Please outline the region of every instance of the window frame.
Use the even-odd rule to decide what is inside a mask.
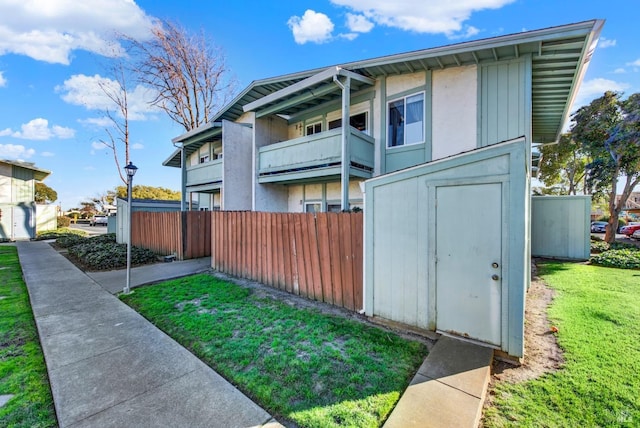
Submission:
[[[321,120],[319,121],[306,124],[305,122],[305,129],[304,127],[305,132],[305,136],[308,136],[316,134],[323,132],[323,124]],[[314,131],[310,133],[308,132],[310,128]],[[316,130],[316,127],[319,127],[319,130]]]
[[[387,122],[385,131],[386,133],[386,150],[394,149],[422,144],[426,144],[426,123],[427,121],[426,90],[409,93],[405,95],[391,98],[387,100],[386,107],[386,122]],[[406,117],[407,99],[418,96],[422,94],[422,139],[423,140],[409,143],[406,142],[407,137],[406,128]],[[390,132],[391,116],[390,112],[391,104],[399,102],[397,101],[402,101],[404,112],[403,111],[402,133],[403,139],[402,144],[394,145],[390,145],[391,141],[392,141]]]

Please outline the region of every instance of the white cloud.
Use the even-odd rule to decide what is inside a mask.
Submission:
[[[347,26],[351,32],[366,33],[372,30],[374,26],[374,24],[364,16],[355,14],[347,13]]]
[[[95,141],[91,143],[91,145],[92,149],[97,150],[102,150],[107,148],[107,147],[104,143],[97,141]]]
[[[120,86],[116,81],[99,75],[89,76],[81,74],[72,76],[61,85],[56,86],[55,90],[60,93],[63,100],[70,104],[83,106],[89,110],[120,112],[114,101],[105,93],[117,94],[120,90]],[[151,115],[158,112],[158,108],[151,106],[150,102],[154,99],[153,91],[143,86],[139,85],[132,89],[128,87],[127,101],[129,120],[146,120]],[[109,124],[108,119],[89,118],[83,122],[101,126]]]
[[[350,41],[351,41],[357,38],[359,34],[357,33],[342,33],[338,35],[338,37],[346,39]]]
[[[132,144],[131,148],[135,150],[139,150],[144,149],[144,145],[140,143],[136,143]]]
[[[618,68],[613,71],[614,74],[625,74],[626,72],[627,71],[623,68]]]
[[[81,1],[65,0],[24,0],[22,1],[0,1],[0,55],[12,53],[28,56],[36,60],[52,63],[70,64],[72,50],[80,49],[110,57],[122,55],[123,49],[116,39],[118,34],[125,34],[138,40],[148,37],[150,27],[155,20],[146,14],[133,0],[85,0]]]
[[[35,149],[29,149],[21,145],[5,144],[0,144],[0,158],[13,159],[20,160],[29,158],[35,154]]]
[[[443,34],[449,37],[455,37],[459,38],[477,34],[477,30],[472,27],[465,28],[463,24],[475,12],[488,9],[498,9],[516,0],[434,0],[427,2],[423,0],[396,0],[392,2],[387,0],[330,0],[333,4],[349,8],[353,11],[362,15],[372,22],[382,25],[420,33]]]
[[[640,59],[638,59],[632,62],[626,63],[628,64],[625,64],[629,66],[640,67]]]
[[[95,117],[93,118],[81,119],[77,121],[82,124],[103,128],[109,127],[114,124],[113,123],[109,118],[105,117]]]
[[[611,47],[615,47],[617,42],[616,39],[608,39],[604,37],[600,37],[598,44],[598,47],[603,49]]]
[[[53,138],[64,139],[74,138],[75,134],[75,130],[68,128],[56,125],[50,127],[47,119],[37,118],[21,125],[21,131],[14,131],[9,128],[0,131],[0,136],[11,136],[15,138],[33,140],[48,140]]]
[[[297,44],[304,44],[308,42],[321,43],[325,42],[331,39],[334,25],[327,15],[308,9],[302,17],[292,16],[287,23],[293,33],[294,39]]]
[[[597,78],[583,81],[573,104],[571,111],[574,111],[583,106],[588,104],[593,100],[602,96],[607,91],[612,91],[621,92],[629,88],[629,84],[602,78]]]
[[[0,88],[3,87],[5,87],[7,85],[7,81],[5,77],[4,78],[3,73],[4,72],[0,71]]]
[[[56,155],[54,153],[45,151],[41,153],[41,156],[46,157],[52,157]]]

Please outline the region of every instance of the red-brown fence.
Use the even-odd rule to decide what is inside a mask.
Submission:
[[[211,256],[211,216],[209,212],[199,211],[189,211],[185,212],[132,212],[132,245],[147,248],[159,254],[167,255],[175,254],[179,260],[186,259]]]
[[[363,285],[362,267],[363,263],[363,213],[323,213],[309,214],[219,211],[212,213],[213,220],[212,239],[212,264],[215,269],[236,276],[247,278],[293,293],[353,310],[362,309]]]

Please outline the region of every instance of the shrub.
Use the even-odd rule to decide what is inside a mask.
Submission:
[[[57,227],[60,228],[65,228],[70,226],[70,218],[61,216],[57,217]]]
[[[610,249],[610,245],[606,242],[598,239],[599,240],[592,239],[591,242],[591,253],[601,253],[609,250]]]
[[[80,230],[65,228],[59,228],[53,231],[38,232],[35,240],[41,240],[58,239],[62,237],[73,235],[78,236],[86,236],[86,233],[84,231]]]
[[[57,238],[56,242],[60,247],[65,248],[69,248],[84,242],[89,238],[83,236],[72,234],[67,234],[69,235],[64,235]]]
[[[107,270],[121,268],[126,266],[127,244],[116,244],[114,234],[107,234],[89,238],[69,248],[69,254],[75,257],[88,268],[94,270]],[[157,257],[152,251],[134,246],[131,250],[131,265],[139,265],[153,263],[157,261]]]
[[[591,257],[590,262],[593,264],[608,267],[631,269],[640,269],[640,250],[634,247],[635,248],[616,249],[612,249],[593,256]]]

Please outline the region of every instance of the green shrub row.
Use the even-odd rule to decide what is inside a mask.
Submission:
[[[81,230],[66,228],[62,227],[52,231],[38,232],[35,240],[42,240],[59,239],[63,237],[70,236],[86,236],[86,232]]]
[[[640,269],[640,249],[636,248],[618,249],[612,249],[595,255],[591,257],[590,262],[593,264],[607,267],[611,267],[629,269]]]
[[[55,242],[60,246],[68,249],[69,254],[78,260],[90,270],[108,270],[126,267],[127,244],[116,244],[115,234],[106,234],[87,238],[75,235],[62,236]],[[153,263],[157,261],[157,255],[150,250],[133,246],[131,249],[131,263],[133,266]]]

